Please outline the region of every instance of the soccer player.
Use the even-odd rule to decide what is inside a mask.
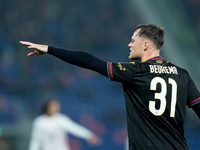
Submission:
[[[117,81],[122,83],[126,102],[129,149],[134,150],[187,150],[188,148],[184,134],[183,124],[184,124],[186,105],[194,110],[196,114],[200,117],[200,94],[193,81],[187,71],[163,59],[160,55],[160,51],[164,41],[164,29],[152,24],[145,25],[138,25],[135,29],[128,46],[130,50],[129,60],[140,60],[125,63],[115,62],[107,62],[95,57],[94,56],[84,52],[67,50],[46,45],[35,44],[30,42],[22,41],[20,43],[36,50],[29,53],[28,56],[40,55],[43,54],[48,53],[57,57],[69,63],[85,68],[93,70],[109,78],[113,81]]]
[[[68,117],[67,116],[60,113],[59,114],[60,109],[60,105],[58,101],[54,100],[50,100],[45,103],[43,107],[43,114],[34,119],[32,133],[29,148],[29,150],[70,150],[69,144],[68,141],[67,133],[69,133],[80,138],[87,140],[90,144],[97,145],[101,144],[101,139],[89,130],[73,121]]]

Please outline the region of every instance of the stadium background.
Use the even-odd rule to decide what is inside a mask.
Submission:
[[[30,58],[25,57],[29,50],[17,42],[20,40],[24,40],[61,47],[85,51],[93,54],[98,57],[108,61],[128,61],[129,48],[127,46],[132,35],[133,29],[137,24],[152,23],[165,27],[166,33],[166,40],[161,53],[164,58],[188,70],[200,90],[200,70],[199,66],[200,62],[199,55],[200,57],[200,0],[138,0],[88,0],[84,1],[78,0],[0,0],[0,105],[0,150],[27,150],[31,131],[31,124],[33,119],[39,115],[40,109],[42,104],[46,98],[54,98],[59,100],[62,106],[62,112],[77,122],[87,127],[103,138],[104,143],[101,146],[95,147],[88,146],[85,141],[70,136],[70,143],[73,150],[123,150],[126,137],[126,124],[125,107],[123,94],[119,83],[111,82],[106,78],[94,72],[70,65],[49,55],[42,56],[38,56]],[[185,132],[188,143],[191,150],[197,150],[200,145],[200,124],[198,118],[191,110],[187,109],[185,128]]]

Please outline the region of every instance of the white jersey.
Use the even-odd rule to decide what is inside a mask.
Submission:
[[[84,127],[74,122],[68,117],[59,113],[56,114],[50,117],[46,115],[42,115],[38,117],[34,120],[33,125],[32,134],[29,147],[29,150],[70,150],[68,142],[67,132],[68,133],[74,134],[72,135],[85,139],[91,138],[89,137],[92,136],[92,132],[87,129]]]

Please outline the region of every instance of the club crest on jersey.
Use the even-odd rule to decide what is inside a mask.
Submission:
[[[163,60],[158,59],[157,61],[156,59],[156,63],[159,64],[163,64]]]
[[[174,66],[169,66],[155,65],[149,65],[150,71],[150,73],[154,73],[165,74],[178,74],[177,68]]]

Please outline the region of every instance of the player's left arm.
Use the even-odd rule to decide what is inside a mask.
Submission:
[[[107,62],[92,55],[88,53],[83,51],[79,51],[66,49],[57,48],[49,46],[48,49],[48,53],[68,63],[84,68],[92,70],[97,72],[107,77],[108,77],[107,68]]]
[[[66,130],[68,132],[74,135],[75,136],[82,138],[86,140],[91,144],[96,145],[100,145],[102,142],[101,138],[85,127],[73,121],[69,118],[65,116],[65,118],[63,115],[63,121],[62,119],[63,126]]]
[[[188,85],[187,90],[188,88],[187,97],[187,105],[191,108],[192,108],[199,118],[200,120],[200,93],[195,84],[189,75],[188,73]]]
[[[197,115],[200,120],[200,103],[199,103],[193,106],[192,107],[192,108]]]

